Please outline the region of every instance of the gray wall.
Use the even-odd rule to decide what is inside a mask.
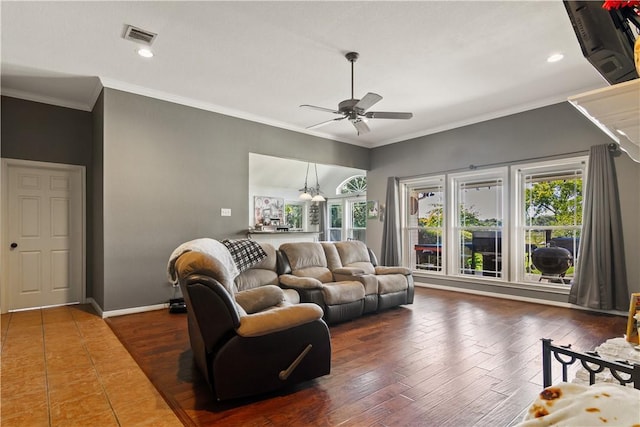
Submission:
[[[85,166],[89,176],[92,155],[91,148],[92,128],[91,113],[83,111],[23,100],[2,95],[1,100],[2,121],[1,134],[2,143],[1,156],[7,158],[50,162]]]
[[[104,92],[102,92],[97,100],[92,113],[93,132],[92,149],[92,184],[89,188],[89,203],[91,210],[87,212],[89,219],[87,222],[91,225],[92,238],[91,252],[87,254],[88,263],[92,265],[91,285],[92,289],[92,296],[96,302],[100,307],[104,307],[104,296],[105,292],[104,283],[104,224],[103,181],[104,170],[103,166],[104,122]]]
[[[368,199],[384,201],[386,196],[386,181],[388,176],[407,177],[428,175],[452,171],[468,170],[471,164],[479,167],[505,162],[515,162],[527,159],[561,156],[580,152],[586,154],[591,146],[611,142],[609,138],[566,102],[530,111],[373,149],[370,170],[368,174]],[[640,230],[638,226],[640,171],[640,166],[622,154],[615,160],[621,196],[628,275],[630,291],[640,292],[638,254],[640,250]],[[551,295],[544,293],[450,280],[429,278],[417,280],[437,284],[567,302],[566,295]],[[369,221],[367,231],[367,243],[379,254],[381,249],[382,233],[382,222]]]
[[[591,145],[609,143],[608,139],[568,104],[560,104],[370,150],[179,105],[105,88],[91,113],[11,98],[2,97],[2,157],[85,165],[87,169],[87,291],[105,311],[163,303],[174,294],[165,277],[166,263],[171,250],[184,241],[205,236],[220,238],[243,236],[248,216],[248,158],[250,152],[314,162],[368,169],[368,199],[384,201],[387,176],[407,177],[465,169],[472,163],[478,166],[587,151]],[[640,172],[638,165],[623,155],[615,159],[620,187],[630,291],[640,292],[639,228],[638,224]],[[434,283],[564,301],[565,296],[448,280],[429,280]],[[380,253],[382,223],[369,220],[367,234],[369,245]],[[232,217],[220,217],[222,207],[232,209]]]
[[[93,274],[92,252],[92,241],[93,237],[91,220],[92,216],[90,195],[92,185],[92,114],[88,112],[2,96],[1,101],[1,157],[6,158],[78,165],[86,167],[86,192],[85,196],[87,213],[86,232],[87,261],[86,270],[87,296],[92,296],[91,278]]]
[[[200,237],[224,238],[245,236],[249,214],[248,165],[250,152],[365,169],[369,168],[370,149],[318,138],[159,100],[105,88],[102,151],[103,159],[104,293],[104,310],[110,310],[161,303],[174,296],[166,278],[166,263],[173,249],[183,242]],[[220,217],[220,208],[231,208],[232,217]]]

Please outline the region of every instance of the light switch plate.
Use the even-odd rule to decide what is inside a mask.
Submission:
[[[231,209],[227,208],[221,208],[221,216],[231,216]]]

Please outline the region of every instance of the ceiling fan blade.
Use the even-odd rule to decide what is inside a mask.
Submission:
[[[339,111],[334,110],[336,109],[331,109],[323,107],[316,106],[312,105],[304,104],[302,105],[300,105],[300,107],[312,109],[320,111],[328,112],[336,114],[343,114]]]
[[[358,135],[370,132],[370,128],[367,126],[366,122],[360,119],[356,120],[351,120],[351,121],[356,129]]]
[[[306,129],[312,129],[320,127],[328,124],[335,121],[339,121],[344,119],[347,117],[339,117],[341,118],[337,118],[321,122],[310,126],[306,127]]]
[[[360,109],[364,111],[366,110],[378,102],[383,98],[379,95],[374,93],[369,92],[353,107],[356,109]]]
[[[386,119],[409,119],[413,117],[413,113],[403,112],[368,112],[363,115],[368,118],[372,118],[377,119],[377,118]]]

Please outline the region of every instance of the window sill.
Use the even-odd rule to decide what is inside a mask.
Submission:
[[[430,273],[423,270],[413,270],[413,276],[423,278],[454,282],[465,283],[486,284],[486,285],[516,289],[530,290],[555,294],[569,295],[570,285],[562,284],[540,283],[511,282],[483,276],[469,275],[468,277],[464,276],[456,276]]]

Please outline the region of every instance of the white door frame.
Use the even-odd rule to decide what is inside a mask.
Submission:
[[[2,208],[0,211],[2,231],[2,237],[0,240],[0,259],[2,262],[2,266],[0,274],[0,312],[5,314],[8,310],[9,287],[8,280],[9,245],[8,204],[8,172],[9,166],[64,170],[72,172],[79,173],[81,189],[80,188],[81,207],[82,211],[81,216],[82,223],[81,228],[81,288],[80,301],[86,303],[86,188],[86,170],[85,166],[54,163],[14,159],[2,158],[0,169],[2,179],[1,192]]]

